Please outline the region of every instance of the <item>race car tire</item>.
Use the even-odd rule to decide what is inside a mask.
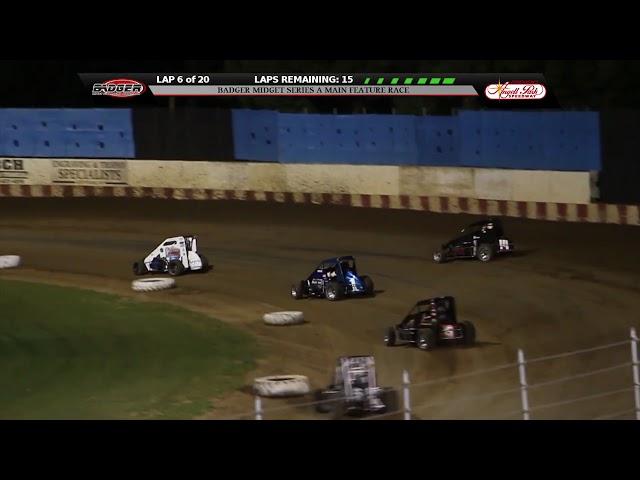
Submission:
[[[396,332],[394,327],[389,327],[384,338],[386,346],[391,347],[395,345],[396,343]]]
[[[338,400],[342,395],[338,392],[327,392],[319,389],[314,392],[314,400],[319,403],[315,403],[315,410],[320,413],[330,413],[336,411],[338,407],[342,400]]]
[[[344,290],[338,282],[329,282],[325,288],[325,296],[329,301],[334,301],[338,300],[342,298],[344,294]]]
[[[283,325],[291,325],[300,324],[304,323],[304,316],[303,312],[299,311],[283,311],[279,312],[275,312],[269,313],[263,315],[263,320],[265,324],[282,326]]]
[[[469,321],[462,321],[464,335],[463,340],[464,345],[474,345],[476,338],[476,333],[475,326]]]
[[[392,387],[383,387],[381,398],[382,403],[385,405],[385,409],[381,413],[386,413],[397,412],[400,410],[399,393],[397,390]]]
[[[305,376],[299,375],[281,375],[279,376],[268,376],[255,379],[253,387],[256,394],[263,397],[283,397],[300,396],[308,394],[310,391],[309,379]]]
[[[21,257],[16,255],[2,255],[0,258],[0,269],[14,268],[19,266],[21,262]]]
[[[200,270],[201,272],[205,272],[208,271],[210,265],[208,260],[204,255],[200,254],[198,254],[202,263],[201,269]]]
[[[363,276],[362,275],[361,280],[364,286],[365,294],[368,295],[373,295],[374,293],[374,283],[372,279],[368,276]]]
[[[134,262],[133,265],[133,273],[138,276],[143,275],[148,272],[148,270],[144,261],[140,261],[138,262]]]
[[[145,292],[157,291],[169,289],[175,287],[175,280],[168,278],[159,278],[151,278],[136,280],[132,281],[132,288],[134,291]]]
[[[179,276],[183,274],[185,269],[184,270],[184,266],[180,261],[176,260],[173,260],[168,263],[167,269],[168,273],[172,276]]]
[[[493,259],[494,251],[493,247],[489,244],[481,244],[478,248],[477,253],[477,257],[480,261],[484,262],[488,262]]]
[[[291,295],[293,299],[299,300],[303,298],[305,294],[306,286],[304,281],[300,281],[297,285],[293,284],[291,287]]]
[[[446,257],[445,253],[441,250],[436,250],[433,254],[433,259],[435,263],[445,263],[446,261]]]
[[[436,337],[435,332],[431,329],[425,329],[417,331],[417,346],[422,350],[429,351],[434,349],[436,345]]]

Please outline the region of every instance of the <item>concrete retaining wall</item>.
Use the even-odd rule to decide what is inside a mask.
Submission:
[[[399,166],[316,165],[236,162],[196,162],[184,161],[65,159],[0,159],[0,185],[38,185],[128,187],[226,190],[330,194],[446,197],[512,201],[587,204],[591,199],[591,180],[589,172],[530,171],[449,167]]]

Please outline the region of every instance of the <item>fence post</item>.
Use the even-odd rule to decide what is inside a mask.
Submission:
[[[262,415],[263,411],[262,410],[261,397],[258,395],[256,395],[255,400],[255,420],[263,420]]]
[[[523,420],[530,420],[530,415],[528,395],[528,387],[526,377],[526,371],[524,353],[522,349],[518,349],[518,362],[519,372],[521,391],[521,397],[523,416]]]
[[[411,420],[410,394],[409,388],[410,386],[409,374],[407,370],[403,370],[403,392],[404,414],[404,420]]]
[[[638,355],[638,338],[636,332],[636,330],[633,326],[630,330],[631,343],[632,363],[634,386],[635,410],[636,420],[640,420],[640,370]]]

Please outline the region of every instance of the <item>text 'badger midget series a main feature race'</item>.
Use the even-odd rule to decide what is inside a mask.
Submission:
[[[135,275],[143,275],[149,272],[156,273],[163,273],[167,272],[174,277],[182,274],[186,271],[207,271],[209,264],[205,256],[199,253],[197,247],[197,240],[195,236],[185,236],[167,238],[150,253],[147,257],[140,261],[133,264],[133,271]]]
[[[490,218],[476,222],[461,230],[462,235],[450,241],[434,252],[433,259],[436,263],[443,263],[448,260],[458,258],[476,258],[484,262],[492,260],[496,254],[511,253],[514,249],[513,243],[505,237],[501,221],[494,218]]]
[[[387,346],[393,346],[399,343],[412,344],[423,350],[431,350],[439,344],[453,343],[458,344],[471,345],[475,344],[475,326],[469,321],[458,322],[456,318],[455,298],[450,296],[426,299],[418,302],[399,324],[393,327],[389,327],[385,336],[385,342]]]
[[[334,301],[347,296],[360,295],[374,295],[374,284],[370,277],[358,275],[354,257],[350,256],[342,256],[322,261],[306,280],[301,281],[291,286],[291,294],[294,299],[301,299],[305,297],[323,297],[329,300]]]

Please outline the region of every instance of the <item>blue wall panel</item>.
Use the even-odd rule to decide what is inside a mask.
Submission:
[[[279,161],[287,163],[316,163],[395,164],[417,161],[417,146],[415,142],[415,118],[411,116],[398,115],[391,117],[381,117],[365,115],[315,115],[282,114],[278,116],[279,128]]]
[[[418,165],[426,165],[458,166],[459,162],[460,135],[458,125],[457,117],[447,116],[425,116],[421,117],[416,117],[416,141],[418,153]]]
[[[262,110],[255,111],[249,110],[233,110],[232,123],[234,146],[234,157],[238,159],[258,161],[278,161],[278,112]]]
[[[130,109],[0,109],[0,155],[9,156],[43,157],[135,158],[135,150]]]
[[[599,114],[594,112],[532,111],[463,111],[453,116],[358,115],[283,114],[267,111],[233,110],[235,158],[241,160],[276,161],[286,163],[331,163],[409,165],[456,166],[551,170],[572,170],[577,171],[600,170]]]
[[[600,169],[599,114],[592,112],[549,112],[463,111],[458,116],[460,130],[465,133],[461,137],[460,164],[466,166],[526,169],[555,170],[572,170],[583,171]]]

